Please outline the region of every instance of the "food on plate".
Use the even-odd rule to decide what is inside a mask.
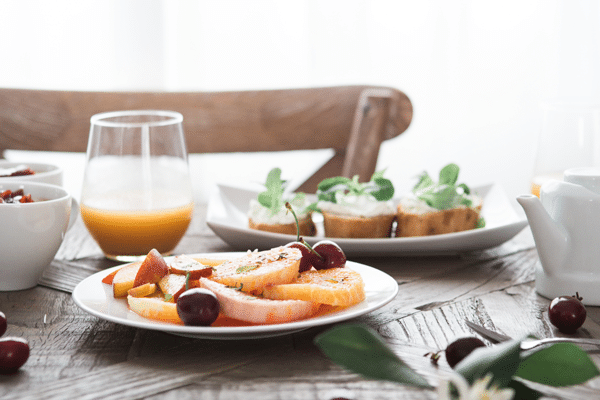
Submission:
[[[298,230],[296,242],[287,243],[286,247],[297,248],[301,253],[301,259],[299,267],[299,272],[301,273],[309,270],[313,267],[318,270],[337,267],[344,267],[346,262],[346,258],[345,254],[337,244],[329,240],[321,240],[313,246],[311,246],[301,238]],[[286,206],[290,211],[298,223],[297,217],[290,204],[286,202]]]
[[[292,283],[267,286],[263,292],[263,296],[271,299],[286,300],[291,299],[311,301],[334,306],[347,306],[361,302],[365,299],[364,283],[360,275],[356,272],[347,268],[331,268],[320,270],[310,270],[303,273]]]
[[[0,177],[7,177],[20,176],[31,175],[35,174],[35,172],[25,165],[17,165],[19,166],[4,168],[0,168]]]
[[[5,203],[30,203],[35,201],[32,198],[31,194],[25,194],[23,189],[19,189],[16,191],[6,190],[0,193],[0,204]]]
[[[396,212],[391,200],[394,194],[394,187],[390,180],[383,177],[384,171],[379,171],[372,176],[369,182],[360,183],[357,175],[352,178],[340,177],[328,178],[319,183],[317,191],[318,201],[316,206],[322,214],[325,233],[325,237],[340,238],[383,238],[390,237]]]
[[[176,302],[176,306],[177,312],[185,325],[200,326],[209,326],[217,319],[220,311],[220,304],[218,298],[212,291],[201,288],[194,288],[186,291]]]
[[[136,287],[148,283],[157,283],[165,276],[169,273],[169,268],[161,254],[156,249],[152,249],[147,255],[139,268],[135,277],[133,287]]]
[[[365,297],[364,285],[361,275],[345,266],[345,254],[333,242],[314,247],[329,256],[323,258],[326,268],[318,270],[311,264],[309,270],[300,273],[299,268],[303,254],[298,248],[283,246],[260,252],[254,251],[232,259],[193,258],[183,255],[172,258],[168,264],[154,248],[143,261],[126,265],[104,277],[102,283],[112,285],[114,298],[126,297],[130,310],[143,317],[166,322],[197,326],[206,326],[214,324],[238,325],[283,323],[311,317],[323,307],[347,307],[363,301]],[[161,274],[163,262],[167,267],[167,273],[155,282]],[[197,271],[202,271],[202,276],[193,277]],[[144,265],[162,265],[159,268]],[[138,281],[137,276],[147,277]]]
[[[316,234],[316,229],[312,219],[312,210],[309,208],[310,204],[304,193],[287,194],[285,191],[287,181],[281,179],[281,169],[275,168],[269,172],[265,184],[266,190],[260,193],[256,199],[251,199],[248,214],[248,226],[252,229],[287,234],[296,234],[297,226],[294,219],[285,206],[286,201],[290,203],[294,209],[298,218],[300,235],[305,236],[312,236]]]
[[[284,247],[278,247],[267,251],[257,252],[250,252],[246,255],[242,257],[228,261],[216,267],[211,279],[224,285],[237,288],[241,291],[246,292],[254,292],[259,291],[265,286],[285,283],[289,283],[295,279],[299,272],[299,267],[302,256],[300,250],[294,248]]]
[[[459,168],[456,164],[447,164],[440,172],[437,184],[425,171],[420,175],[419,180],[412,191],[412,195],[403,197],[397,207],[397,216],[396,237],[406,237],[434,235],[469,230],[484,226],[484,220],[480,215],[483,203],[483,199],[476,194],[472,193],[466,184],[457,184]]]
[[[200,278],[200,283],[201,287],[211,290],[217,297],[221,306],[221,311],[225,316],[247,322],[258,324],[267,324],[288,322],[309,317],[318,309],[319,304],[310,301],[292,300],[276,300],[250,295],[236,288],[227,286],[211,280],[207,278]]]

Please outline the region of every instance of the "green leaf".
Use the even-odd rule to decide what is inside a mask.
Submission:
[[[459,169],[458,165],[451,163],[442,168],[440,172],[439,179],[439,184],[451,185],[455,185],[458,179]]]
[[[277,200],[273,198],[273,193],[267,191],[259,193],[258,198],[258,202],[263,206],[270,209],[272,208],[276,201]]]
[[[418,387],[431,388],[427,380],[404,363],[374,331],[367,327],[360,325],[351,324],[337,326],[321,334],[315,338],[315,342],[327,357],[336,363],[349,370],[369,378],[391,381]]]
[[[276,189],[280,188],[285,181],[281,180],[281,169],[279,168],[274,168],[268,173],[265,185],[266,188],[269,189],[273,188]]]
[[[378,177],[373,180],[377,186],[376,190],[369,192],[372,195],[379,201],[386,201],[392,199],[394,192],[394,187],[392,183],[389,179]]]
[[[520,359],[520,348],[521,340],[513,340],[489,347],[478,348],[470,354],[457,365],[455,367],[455,371],[459,373],[471,384],[476,380],[482,378],[490,372],[493,376],[492,383],[501,388],[506,387],[519,367]]]
[[[425,188],[435,185],[435,183],[431,178],[427,172],[423,172],[422,174],[418,176],[419,180],[418,182],[413,189],[413,192],[417,193],[416,192]]]
[[[520,364],[518,369],[515,375],[521,378],[546,385],[558,387],[563,386],[568,386],[581,384],[599,375],[600,372],[587,353],[577,346],[571,343],[558,343],[528,355]]]
[[[544,396],[542,393],[527,386],[521,382],[513,379],[507,386],[508,387],[514,389],[514,393],[513,400],[536,400]]]
[[[340,177],[335,177],[327,178],[320,182],[317,187],[318,191],[322,191],[325,192],[338,185],[346,185],[353,181],[351,179],[344,177],[338,176]]]

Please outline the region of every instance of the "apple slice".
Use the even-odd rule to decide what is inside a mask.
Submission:
[[[158,284],[160,288],[165,295],[165,299],[170,302],[176,302],[178,297],[182,293],[186,290],[186,275],[168,274],[161,279]]]
[[[183,324],[177,312],[176,305],[175,303],[165,301],[161,298],[157,297],[138,297],[128,296],[127,298],[130,309],[142,317],[165,322]]]
[[[114,298],[126,296],[128,291],[134,286],[134,281],[140,268],[141,268],[142,262],[134,262],[136,263],[129,264],[119,269],[113,278],[112,283],[113,291]]]
[[[133,284],[133,287],[137,287],[149,283],[157,283],[165,276],[169,273],[169,269],[163,257],[156,249],[152,249],[147,255],[138,271]]]
[[[157,287],[156,284],[152,284],[149,283],[136,287],[133,288],[128,291],[128,295],[134,297],[145,297],[150,295],[156,292]]]
[[[175,274],[184,275],[190,274],[190,279],[198,279],[201,277],[209,277],[213,271],[213,267],[209,265],[205,265],[199,262],[192,258],[185,255],[177,255],[173,260],[169,266],[171,274]]]

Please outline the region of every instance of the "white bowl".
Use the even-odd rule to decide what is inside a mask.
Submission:
[[[0,182],[12,182],[16,181],[33,182],[37,182],[51,184],[61,186],[63,185],[63,169],[55,165],[41,163],[19,162],[13,162],[4,160],[0,160],[0,169],[8,168],[12,168],[20,166],[25,166],[33,170],[36,174],[30,175],[0,177]]]
[[[27,195],[31,193],[34,203],[6,203],[0,204],[0,218],[2,229],[0,229],[0,291],[9,291],[26,289],[36,286],[45,268],[51,263],[61,244],[69,225],[72,203],[72,198],[66,190],[59,186],[27,181],[0,181],[0,193],[6,190],[15,191],[22,188]]]

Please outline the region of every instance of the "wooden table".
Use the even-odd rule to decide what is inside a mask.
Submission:
[[[435,391],[410,388],[399,384],[365,379],[338,366],[325,357],[313,342],[314,337],[332,326],[313,328],[285,336],[263,339],[231,341],[190,339],[150,330],[136,329],[101,320],[82,311],[72,300],[70,292],[80,280],[115,263],[104,259],[79,218],[73,229],[69,231],[55,261],[48,267],[40,285],[33,289],[14,292],[0,292],[0,308],[9,320],[7,335],[25,337],[31,345],[31,357],[17,374],[0,376],[0,398],[5,399],[245,399],[362,399],[435,399]],[[463,324],[466,317],[514,337],[530,333],[540,337],[559,336],[547,318],[548,300],[537,295],[534,288],[534,267],[539,260],[527,228],[514,239],[494,249],[457,256],[352,259],[385,271],[399,283],[399,294],[391,303],[376,311],[354,320],[374,328],[392,347],[401,358],[436,385],[440,372],[450,370],[443,356],[437,369],[424,354],[441,349],[456,338],[475,334]],[[233,251],[205,225],[205,206],[199,205],[187,234],[177,247],[175,254]],[[547,392],[561,398],[578,399],[600,398],[600,379],[595,379],[581,386]],[[576,336],[600,338],[600,307],[588,307],[588,319]]]

